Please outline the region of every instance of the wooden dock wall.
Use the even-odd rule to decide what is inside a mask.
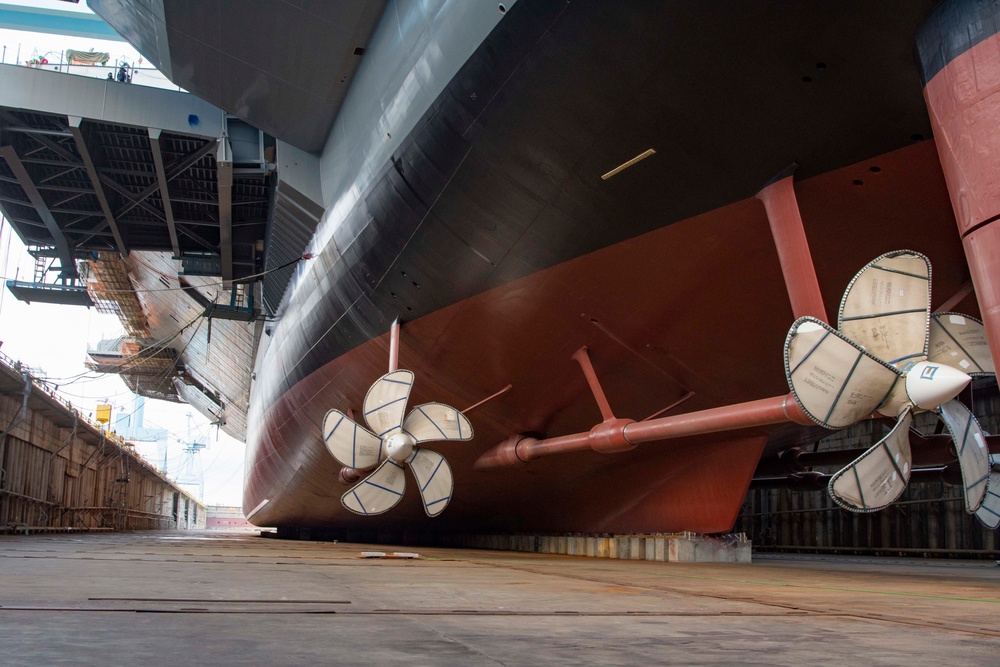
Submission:
[[[174,484],[136,454],[132,446],[115,436],[106,434],[52,392],[18,363],[0,353],[0,532],[22,532],[64,530],[143,530],[205,527],[205,506]]]
[[[873,553],[915,555],[945,555],[991,557],[1000,556],[1000,531],[990,531],[965,511],[960,486],[941,482],[911,484],[896,503],[880,512],[856,513],[842,509],[831,500],[826,490],[806,491],[787,488],[752,488],[748,493],[733,531],[746,533],[757,550],[814,552]],[[975,394],[967,391],[960,397],[973,411],[985,431],[991,434],[1000,433],[1000,391],[992,379],[975,381]],[[831,435],[813,446],[820,451],[869,447],[889,428],[877,422],[865,422]],[[914,427],[925,435],[941,428],[934,413],[921,413],[914,421]],[[815,468],[825,474],[835,472],[836,467]]]

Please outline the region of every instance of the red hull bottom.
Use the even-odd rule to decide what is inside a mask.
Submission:
[[[477,472],[472,465],[488,449],[518,432],[546,438],[587,431],[602,418],[573,353],[585,344],[616,416],[640,420],[692,393],[671,415],[786,394],[781,345],[793,316],[763,204],[749,198],[505,284],[402,326],[399,365],[417,373],[410,405],[436,400],[464,409],[511,383],[513,389],[469,414],[477,435],[470,443],[430,445],[448,458],[456,477],[452,503],[439,519],[425,518],[413,481],[399,506],[379,517],[357,517],[340,506],[340,497],[350,486],[339,481],[340,468],[323,446],[319,423],[330,408],[359,410],[367,388],[388,368],[389,336],[374,339],[322,367],[261,413],[249,443],[245,508],[249,512],[265,502],[251,519],[255,524],[378,531],[589,533],[724,532],[732,527],[767,439],[767,428],[649,443],[619,454],[583,452],[547,457],[516,467]],[[934,306],[946,301],[969,277],[933,142],[922,143],[796,184],[796,193],[828,312],[855,271],[879,253],[906,247],[928,254],[934,264]],[[971,299],[959,308],[975,316],[977,309]]]

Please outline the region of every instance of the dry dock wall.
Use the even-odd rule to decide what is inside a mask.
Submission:
[[[641,560],[675,562],[724,563],[747,563],[751,561],[751,544],[744,535],[707,536],[691,533],[664,535],[601,536],[577,535],[473,535],[445,541],[451,546],[496,550],[502,550],[628,560]]]
[[[805,491],[786,488],[750,489],[733,530],[745,533],[752,540],[755,550],[765,551],[828,552],[889,555],[987,557],[1000,556],[1000,532],[987,529],[965,510],[960,482],[959,478],[953,480],[911,484],[897,502],[880,511],[869,513],[850,512],[835,505],[826,490]],[[825,439],[816,446],[824,450],[868,448],[886,432],[885,424],[869,421],[844,430]],[[1000,433],[1000,396],[992,381],[976,391],[973,402],[965,397],[983,428],[989,434]],[[934,413],[921,413],[914,421],[915,428],[927,435],[939,427]],[[836,472],[838,466],[814,468],[826,473]]]
[[[869,553],[909,555],[991,556],[1000,552],[1000,533],[986,529],[973,517],[965,513],[960,487],[941,482],[910,486],[899,501],[882,511],[864,514],[848,512],[835,505],[825,490],[805,492],[788,489],[750,490],[735,528],[744,531],[752,538],[755,549],[768,551],[833,552],[865,554]]]
[[[131,530],[204,528],[206,515],[204,506],[141,459],[129,444],[112,435],[104,434],[96,424],[91,424],[69,405],[50,392],[18,363],[0,353],[0,532],[26,532],[67,530]]]

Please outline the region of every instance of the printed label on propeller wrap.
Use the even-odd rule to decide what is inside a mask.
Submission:
[[[810,371],[807,377],[802,380],[805,384],[814,388],[827,395],[833,389],[834,385],[835,376],[819,366],[813,366]]]
[[[893,300],[893,284],[892,280],[884,281],[873,276],[871,286],[870,297],[869,302],[873,309],[879,309],[890,306]]]

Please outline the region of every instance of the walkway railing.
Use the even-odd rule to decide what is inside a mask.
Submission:
[[[171,82],[156,68],[120,59],[110,59],[104,64],[89,65],[85,64],[72,64],[68,62],[63,51],[49,51],[41,56],[36,55],[38,50],[29,45],[15,44],[2,44],[0,48],[0,64],[16,65],[99,79],[118,81],[120,71],[123,65],[126,69],[128,78],[127,83],[186,92]]]

